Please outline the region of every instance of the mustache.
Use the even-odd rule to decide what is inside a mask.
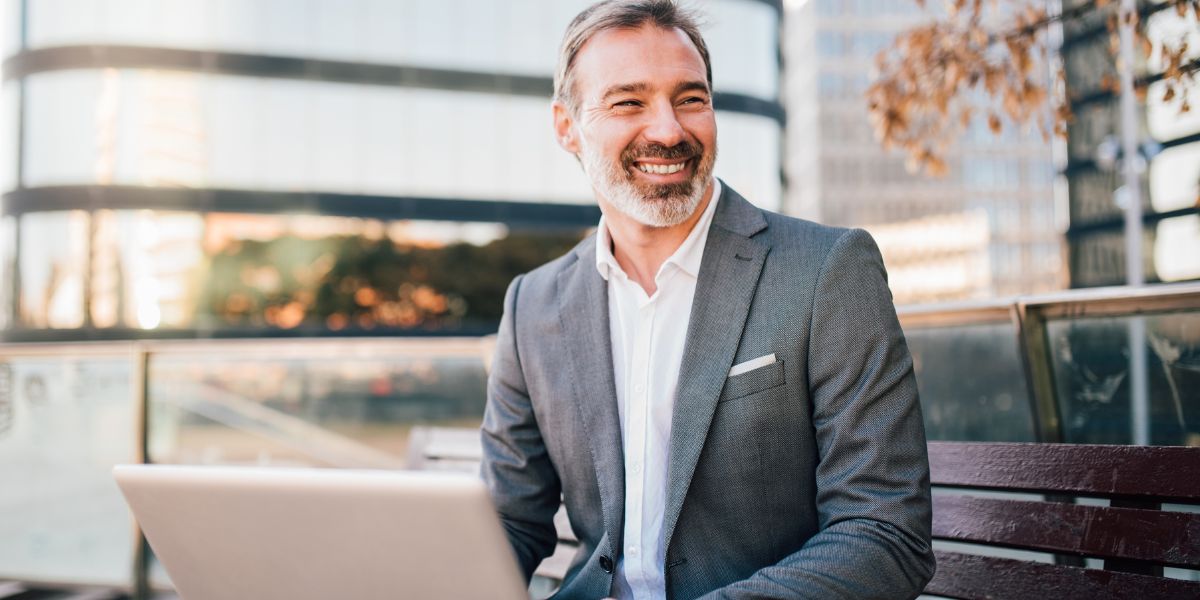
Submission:
[[[695,144],[688,141],[683,141],[678,144],[669,147],[662,144],[653,143],[627,147],[622,154],[621,159],[624,166],[629,167],[639,158],[654,158],[667,160],[680,159],[688,159],[701,154],[703,149],[699,144]]]

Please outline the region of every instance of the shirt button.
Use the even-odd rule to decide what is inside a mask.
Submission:
[[[638,547],[636,546],[630,546],[627,551],[628,554],[632,556],[637,556],[638,554]]]
[[[634,463],[632,466],[632,472],[636,474],[641,472],[641,467],[640,463]]]
[[[634,388],[636,393],[642,393],[645,389],[643,385],[641,384],[636,384]]]

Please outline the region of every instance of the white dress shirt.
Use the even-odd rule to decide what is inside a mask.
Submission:
[[[681,245],[661,266],[655,277],[656,292],[648,297],[642,287],[626,275],[613,256],[611,235],[602,216],[598,227],[596,267],[607,283],[614,378],[623,444],[625,487],[624,547],[617,561],[613,594],[620,600],[665,598],[665,542],[662,529],[666,497],[673,408],[694,293],[708,232],[720,194],[720,182],[713,178],[713,194],[702,215]]]

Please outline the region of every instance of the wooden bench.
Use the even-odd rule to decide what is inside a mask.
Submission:
[[[965,599],[1028,600],[1037,598],[1138,599],[1200,599],[1200,582],[1162,577],[1164,567],[1200,569],[1200,470],[1200,447],[1146,447],[1052,444],[973,443],[930,442],[929,447],[933,496],[933,539],[978,544],[993,548],[1029,550],[1050,553],[1054,558],[1048,562],[936,550],[938,566],[925,594]],[[999,498],[997,492],[1035,494],[1034,499]],[[1107,507],[1101,502],[1075,503],[1078,497],[1110,500]],[[1176,504],[1163,510],[1163,503]]]
[[[1200,500],[1200,448],[1030,444],[930,442],[929,447],[933,496],[933,533],[935,540],[986,546],[985,552],[1028,550],[1049,553],[1051,563],[935,549],[939,568],[925,591],[928,595],[967,599],[1114,598],[1200,598],[1200,582],[1162,578],[1162,567],[1200,568],[1200,511]],[[477,472],[481,454],[477,431],[414,427],[410,441],[410,468]],[[578,545],[563,509],[555,517],[560,542],[554,554],[540,565],[535,575],[557,582],[562,579]],[[1109,500],[1109,507],[1076,503],[1076,498]],[[1086,558],[1101,559],[1104,568],[1084,568]],[[1162,503],[1175,503],[1178,510],[1162,510]]]

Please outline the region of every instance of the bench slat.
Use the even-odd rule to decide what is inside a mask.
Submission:
[[[1200,596],[1200,583],[1173,579],[981,556],[942,551],[935,551],[938,569],[924,593],[958,599],[1027,600],[1034,598],[1087,598],[1091,600],[1121,600],[1132,598],[1143,600],[1194,600]]]
[[[1152,498],[1167,501],[1200,502],[1200,447],[1152,447],[1055,444],[929,442],[928,446],[933,485],[1085,495],[1122,498]]]
[[[962,496],[934,495],[933,500],[933,534],[936,539],[992,544],[1018,548],[1096,557],[1142,560],[1168,566],[1194,568],[1200,566],[1200,514],[1119,508]]]

